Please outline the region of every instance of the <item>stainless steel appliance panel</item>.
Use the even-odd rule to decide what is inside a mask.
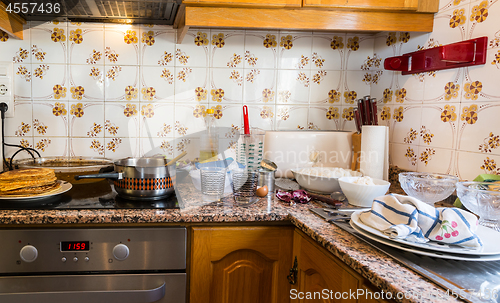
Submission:
[[[169,227],[167,228],[156,228],[82,229],[8,229],[0,230],[0,274],[12,273],[73,272],[155,270],[186,270],[186,227]],[[66,242],[67,247],[70,243],[82,245],[75,251],[61,251],[61,242]],[[80,249],[88,241],[89,248]]]

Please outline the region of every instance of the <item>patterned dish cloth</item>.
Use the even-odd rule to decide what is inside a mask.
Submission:
[[[360,214],[360,219],[363,223],[380,231],[391,238],[404,239],[411,242],[424,243],[430,241],[434,241],[467,247],[478,247],[482,246],[482,242],[476,234],[478,220],[476,216],[466,211],[456,208],[435,208],[415,198],[407,196],[395,194],[389,194],[387,195],[375,198],[371,210],[364,212]]]

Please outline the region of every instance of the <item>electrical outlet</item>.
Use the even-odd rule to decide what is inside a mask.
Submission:
[[[0,102],[4,102],[8,105],[8,109],[6,113],[6,117],[14,117],[14,96],[13,73],[13,62],[0,62]]]

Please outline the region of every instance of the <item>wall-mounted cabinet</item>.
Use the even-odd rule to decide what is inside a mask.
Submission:
[[[300,0],[273,0],[269,2],[263,2],[259,0],[186,0],[178,15],[175,26],[179,28],[178,35],[178,43],[181,43],[183,38],[189,27],[232,28],[261,29],[275,29],[333,31],[357,31],[368,32],[391,31],[431,32],[433,28],[434,13],[438,11],[438,1],[431,0]]]
[[[23,25],[27,22],[22,18],[16,14],[12,14],[6,11],[7,7],[3,2],[0,2],[0,29],[12,36],[14,36],[18,38],[23,39]]]

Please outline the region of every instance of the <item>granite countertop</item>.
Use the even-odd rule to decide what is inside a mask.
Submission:
[[[441,294],[443,298],[427,298],[413,299],[403,299],[402,302],[450,302],[457,301],[445,296],[445,291],[426,279],[403,266],[390,257],[363,242],[345,231],[315,215],[308,209],[323,206],[314,202],[290,205],[275,199],[269,202],[262,198],[255,204],[246,208],[234,205],[231,198],[224,198],[222,202],[202,203],[200,198],[193,194],[190,199],[183,199],[182,209],[102,209],[22,210],[0,210],[0,223],[2,228],[12,228],[34,224],[56,224],[157,223],[228,223],[232,222],[247,223],[272,222],[290,222],[332,253],[376,286],[386,292],[398,293]]]

